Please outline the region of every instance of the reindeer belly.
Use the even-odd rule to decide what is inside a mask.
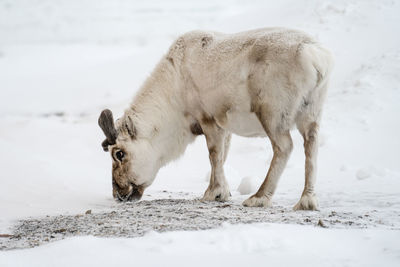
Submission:
[[[238,135],[246,137],[265,137],[266,134],[261,124],[255,114],[250,112],[240,111],[228,111],[223,121],[217,121],[220,126],[226,130]]]

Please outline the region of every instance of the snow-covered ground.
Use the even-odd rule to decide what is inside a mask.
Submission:
[[[221,228],[206,231],[157,233],[152,232],[143,237],[130,239],[124,238],[118,238],[76,237],[27,250],[10,251],[0,255],[3,265],[31,266],[142,266],[288,266],[398,266],[400,249],[400,231],[362,230],[335,230],[293,225],[254,224],[256,225],[226,225]]]
[[[112,209],[116,206],[111,196],[111,162],[108,154],[102,152],[100,144],[104,138],[96,119],[103,108],[111,108],[116,115],[120,115],[144,80],[174,39],[183,32],[195,29],[207,29],[226,32],[232,32],[268,26],[283,26],[301,29],[315,36],[334,52],[336,63],[323,118],[317,183],[321,212],[332,211],[359,215],[372,214],[381,220],[382,224],[371,224],[368,229],[326,229],[290,224],[228,225],[212,230],[187,232],[149,233],[143,237],[131,239],[115,238],[76,237],[30,249],[0,252],[0,265],[65,265],[95,263],[102,265],[128,262],[159,266],[160,262],[179,266],[206,263],[240,266],[263,261],[272,265],[363,266],[396,266],[400,264],[400,137],[400,1],[385,0],[357,1],[353,0],[301,1],[294,0],[272,1],[176,1],[36,0],[0,0],[0,171],[0,234],[9,234],[16,220],[49,215],[84,213],[88,209],[98,213]],[[187,150],[182,158],[161,170],[155,182],[145,193],[144,200],[163,198],[199,198],[207,187],[206,178],[210,168],[204,138],[200,137]],[[255,190],[265,176],[272,154],[268,139],[234,138],[225,169],[231,187],[233,203],[239,203],[248,196],[239,194],[239,185],[244,177],[251,190]],[[304,159],[300,134],[293,132],[295,148],[274,197],[274,203],[288,209],[299,199],[303,186]]]

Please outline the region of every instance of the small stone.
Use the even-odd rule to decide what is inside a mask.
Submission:
[[[9,238],[13,237],[13,235],[7,234],[0,234],[0,238]]]
[[[84,213],[87,215],[92,214],[92,210],[88,210]]]
[[[327,227],[321,219],[319,220],[317,225],[323,228],[327,228]]]

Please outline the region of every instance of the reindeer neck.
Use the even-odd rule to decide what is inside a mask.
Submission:
[[[158,157],[159,168],[183,154],[188,144],[194,140],[194,138],[190,131],[189,123],[184,115],[184,102],[179,87],[178,77],[176,72],[168,61],[162,60],[145,83],[135,98],[131,106],[137,126],[138,138],[144,138],[148,140],[154,149],[155,157]]]

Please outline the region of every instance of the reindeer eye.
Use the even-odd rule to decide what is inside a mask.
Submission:
[[[122,161],[124,157],[125,156],[123,151],[122,150],[118,150],[115,155],[116,155],[116,158],[120,161]]]

